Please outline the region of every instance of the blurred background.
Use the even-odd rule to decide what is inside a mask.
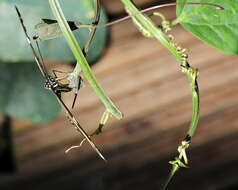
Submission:
[[[1,115],[1,139],[6,139],[7,146],[1,149],[0,184],[0,189],[32,189],[36,190],[47,189],[67,189],[94,190],[108,189],[112,190],[147,189],[159,189],[165,181],[171,166],[167,163],[177,155],[177,147],[184,138],[188,129],[192,112],[192,104],[190,88],[188,79],[180,70],[178,62],[157,40],[143,37],[134,26],[130,19],[109,28],[109,38],[106,48],[101,57],[92,68],[97,78],[109,96],[124,114],[124,118],[119,121],[111,117],[105,127],[103,133],[93,139],[109,162],[105,164],[86,142],[82,148],[73,150],[66,155],[64,151],[71,146],[79,144],[82,139],[81,135],[70,125],[63,112],[55,119],[43,125],[38,125],[22,119]],[[168,189],[230,190],[238,189],[237,163],[238,159],[238,87],[237,83],[238,75],[238,57],[221,52],[202,42],[178,25],[173,30],[176,42],[189,49],[189,61],[191,66],[199,68],[200,75],[198,79],[201,101],[201,117],[198,128],[188,152],[190,169],[180,169]],[[97,128],[104,106],[85,80],[86,86],[79,91],[79,96],[73,113],[89,134]],[[117,0],[101,0],[110,21],[126,15],[121,2]],[[73,68],[64,62],[52,61],[47,61],[48,69],[69,70]],[[142,8],[161,3],[165,3],[167,1],[135,0],[136,4]],[[175,19],[175,7],[171,7],[159,10],[170,20]],[[68,94],[63,97],[67,105],[71,105],[73,94]],[[153,18],[159,23],[159,18]]]

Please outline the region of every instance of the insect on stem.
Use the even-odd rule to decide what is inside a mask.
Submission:
[[[44,65],[43,59],[41,53],[39,53],[41,58],[40,60],[32,44],[29,36],[28,36],[26,28],[23,23],[23,20],[19,11],[17,7],[15,6],[16,11],[27,40],[31,48],[36,62],[42,74],[45,79],[45,88],[49,89],[56,97],[58,101],[61,105],[62,107],[65,111],[71,123],[73,124],[77,131],[79,131],[88,142],[98,155],[106,162],[106,160],[104,157],[81,126],[70,111],[61,98],[61,93],[63,92],[67,92],[71,90],[72,89],[68,87],[59,83],[56,77],[53,77],[48,74],[45,66]],[[39,52],[40,52],[40,50],[37,42],[36,40],[37,47]]]

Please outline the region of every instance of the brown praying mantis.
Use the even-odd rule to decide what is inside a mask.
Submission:
[[[32,50],[34,57],[35,60],[42,74],[45,79],[45,88],[49,89],[55,96],[62,107],[65,110],[66,114],[70,121],[75,127],[84,137],[89,143],[98,155],[105,161],[107,160],[104,157],[81,126],[74,116],[63,101],[61,97],[61,93],[64,92],[69,92],[71,89],[66,85],[64,85],[60,83],[60,79],[57,77],[55,73],[53,74],[56,76],[52,77],[52,76],[48,74],[41,55],[38,43],[36,40],[36,44],[39,52],[40,58],[39,57],[36,52],[31,42],[31,40],[27,33],[26,27],[24,25],[23,20],[19,11],[17,7],[15,5],[15,8],[17,12],[18,17],[24,32],[27,40]]]
[[[41,19],[39,25],[38,23],[35,27],[36,35],[33,36],[33,39],[37,41],[40,40],[47,40],[55,38],[63,34],[56,20],[48,19]],[[69,83],[68,87],[72,89],[75,95],[73,100],[72,107],[73,109],[75,104],[77,97],[79,89],[84,86],[83,83],[82,77],[76,73],[81,73],[81,69],[78,63],[73,72],[69,72],[55,71],[53,72],[65,73],[68,75],[68,79]],[[94,37],[97,28],[93,26],[95,26],[99,23],[101,10],[101,5],[100,0],[94,0],[94,9],[95,15],[92,24],[91,23],[92,27],[89,28],[89,35],[87,40],[82,51],[83,51],[83,55],[86,56],[89,50],[90,45]],[[67,21],[70,26],[72,30],[75,30],[79,28],[80,22]]]

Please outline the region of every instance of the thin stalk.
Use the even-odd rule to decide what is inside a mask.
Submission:
[[[170,162],[173,166],[172,165],[171,171],[168,178],[166,182],[162,188],[162,190],[166,190],[168,185],[177,171],[178,171],[180,167],[187,167],[188,162],[185,150],[189,147],[189,145],[197,127],[199,119],[200,111],[200,105],[198,85],[197,82],[198,70],[191,68],[187,62],[187,56],[177,50],[178,46],[174,45],[169,39],[167,35],[161,29],[157,27],[154,23],[147,15],[143,14],[137,14],[139,11],[132,1],[128,0],[121,0],[129,14],[136,14],[134,21],[137,26],[141,29],[142,35],[144,30],[150,37],[154,37],[160,41],[176,58],[179,62],[182,68],[182,72],[186,73],[190,83],[192,94],[193,111],[190,126],[186,138],[178,148],[179,153],[179,157],[175,158],[175,160]]]
[[[91,26],[89,35],[88,40],[87,40],[83,50],[83,54],[86,55],[89,49],[89,47],[91,43],[96,31],[96,27],[93,26],[95,26],[99,23],[101,10],[101,5],[100,0],[94,0],[94,9],[95,15],[94,20],[92,24],[92,28]]]
[[[137,20],[145,29],[146,30],[162,43],[165,47],[169,49],[169,50],[176,58],[181,64],[184,60],[181,53],[177,51],[176,46],[173,45],[168,38],[166,34],[164,34],[162,30],[155,25],[154,23],[147,15],[143,14],[138,14],[139,10],[137,8],[134,4],[134,3],[129,0],[121,0],[122,2],[125,6],[128,11],[132,14],[134,14],[134,16]],[[192,91],[192,95],[193,111],[192,118],[187,138],[191,139],[193,136],[197,127],[198,121],[199,119],[200,109],[199,92],[197,83],[196,78],[198,74],[197,70],[192,68],[187,64],[186,66],[183,66],[183,72],[186,72],[189,80]]]
[[[179,169],[179,166],[176,164],[175,166],[174,164],[170,172],[169,176],[166,181],[164,185],[161,190],[166,190],[168,185],[171,181],[175,174]]]
[[[188,161],[187,158],[186,154],[186,150],[189,146],[191,142],[192,137],[193,137],[197,127],[200,115],[200,101],[199,90],[197,80],[198,74],[198,70],[193,68],[189,66],[189,64],[184,65],[181,65],[182,70],[187,76],[189,80],[192,94],[192,99],[193,107],[192,118],[191,120],[189,129],[186,137],[182,143],[178,148],[179,153],[179,157],[176,157],[174,161],[170,161],[170,164],[172,164],[172,167],[169,175],[163,187],[162,186],[162,190],[166,190],[168,186],[168,185],[174,176],[177,171],[182,167],[187,168]]]
[[[66,39],[71,49],[83,72],[89,83],[94,90],[97,94],[105,106],[107,110],[109,110],[111,114],[117,118],[117,119],[121,119],[123,115],[122,114],[118,108],[117,108],[106,94],[96,79],[96,78],[93,74],[90,67],[89,66],[86,59],[83,54],[79,45],[66,20],[59,4],[58,0],[49,0],[50,5],[53,12]]]
[[[192,118],[189,129],[188,133],[186,138],[190,138],[187,140],[191,141],[192,136],[193,137],[197,127],[200,115],[200,104],[199,89],[198,84],[196,79],[198,75],[198,73],[197,69],[193,70],[192,69],[192,73],[187,73],[188,79],[189,79],[192,93],[192,97],[193,111]]]
[[[142,26],[143,24],[144,29],[148,31],[165,46],[176,58],[180,63],[181,61],[181,54],[178,53],[175,47],[171,45],[170,41],[167,35],[163,33],[163,31],[159,28],[157,26],[147,15],[143,14],[136,14],[140,11],[139,10],[130,0],[121,0],[121,1],[129,12],[134,15],[135,15],[135,18],[139,21]]]

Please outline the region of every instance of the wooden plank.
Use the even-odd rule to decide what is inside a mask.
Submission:
[[[77,184],[82,188],[85,184],[89,184],[92,179],[100,176],[103,181],[113,189],[119,180],[120,188],[124,189],[128,189],[128,185],[132,185],[136,187],[140,181],[141,177],[147,177],[144,181],[144,187],[150,184],[157,185],[161,185],[167,172],[168,167],[167,160],[174,158],[171,155],[167,156],[172,149],[175,152],[174,142],[180,140],[183,130],[178,129],[158,134],[154,134],[154,138],[150,138],[150,140],[145,140],[133,145],[122,146],[110,151],[111,159],[109,165],[105,165],[101,162],[91,156],[82,160],[80,157],[70,158],[60,156],[55,153],[50,152],[42,158],[35,158],[34,162],[39,164],[27,163],[28,167],[24,163],[25,167],[18,173],[17,177],[6,178],[2,177],[0,184],[5,180],[5,184],[12,184],[6,187],[16,187],[18,184],[25,188],[28,180],[29,184],[38,182],[40,184],[38,188],[56,186],[60,186],[67,182],[67,188]],[[208,117],[203,117],[200,123],[200,127],[204,128],[204,132],[197,133],[196,138],[193,142],[192,150],[189,150],[189,154],[192,158],[191,169],[184,170],[177,176],[175,186],[184,187],[184,189],[190,189],[192,184],[196,184],[197,190],[201,185],[196,180],[198,175],[202,179],[198,180],[207,182],[202,185],[206,190],[206,184],[208,185],[211,178],[203,177],[208,171],[213,172],[217,165],[222,164],[228,172],[228,167],[233,170],[234,165],[226,165],[233,162],[233,158],[237,156],[237,151],[231,151],[238,143],[237,133],[225,134],[222,139],[210,138],[215,136],[211,134],[211,127],[223,131],[225,125],[229,119],[230,126],[234,126],[237,130],[237,121],[238,106],[232,108]],[[199,138],[204,137],[205,132],[209,141],[204,144],[197,144]],[[150,155],[154,156],[145,162],[137,162],[138,158],[148,157]],[[217,122],[216,120],[221,114],[225,120],[221,123]],[[227,175],[237,180],[236,175],[232,175],[226,172]],[[47,167],[46,163],[51,163],[51,167]],[[217,156],[207,160],[214,154]],[[111,183],[105,179],[111,178]],[[224,182],[226,178],[219,178]],[[187,184],[180,185],[187,180]],[[27,169],[32,172],[27,174]],[[220,187],[214,185],[214,189]],[[206,160],[205,162],[200,161]]]

